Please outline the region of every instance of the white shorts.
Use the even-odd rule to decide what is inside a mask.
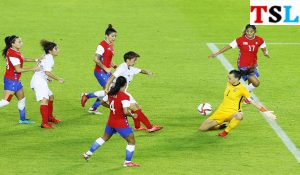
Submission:
[[[52,96],[53,94],[51,90],[49,89],[48,85],[47,80],[43,79],[44,78],[39,78],[35,76],[33,76],[31,81],[30,83],[30,87],[34,90],[36,95],[36,99],[37,101],[41,101],[44,98],[49,99],[49,96]]]

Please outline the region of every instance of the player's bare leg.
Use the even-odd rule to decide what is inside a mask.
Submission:
[[[254,89],[260,85],[260,82],[256,76],[252,76],[248,78],[248,84],[247,88],[251,93],[253,90]]]
[[[9,104],[11,100],[14,95],[14,91],[5,90],[4,93],[3,97],[0,101],[0,107],[3,107]]]
[[[215,127],[219,125],[218,122],[209,118],[207,118],[201,125],[199,128],[200,131],[206,131],[211,130]]]

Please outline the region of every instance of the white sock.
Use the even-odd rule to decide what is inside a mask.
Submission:
[[[105,95],[105,94],[104,90],[100,90],[102,91],[98,91],[94,92],[94,95],[98,97],[104,97]]]
[[[3,107],[9,104],[10,103],[6,100],[2,99],[1,101],[0,99],[0,107]]]
[[[252,92],[254,88],[255,90],[256,86],[255,88],[252,83],[250,83],[247,87],[248,91]]]

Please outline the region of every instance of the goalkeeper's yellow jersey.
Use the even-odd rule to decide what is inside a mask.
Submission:
[[[227,83],[227,86],[224,93],[224,97],[223,101],[219,107],[218,109],[219,111],[228,112],[235,112],[242,111],[243,98],[249,101],[251,101],[250,96],[251,96],[250,93],[246,87],[241,83],[240,83],[237,85],[233,85],[229,83]]]

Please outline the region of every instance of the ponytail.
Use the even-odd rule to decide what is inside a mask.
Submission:
[[[112,33],[117,33],[117,31],[113,28],[112,24],[109,24],[108,27],[105,32],[105,35],[110,35]]]
[[[17,38],[20,38],[18,36],[14,35],[10,36],[5,37],[5,41],[4,39],[6,45],[5,46],[3,50],[2,51],[2,56],[5,57],[6,57],[7,52],[10,47],[12,47],[12,43],[14,43]]]
[[[109,92],[108,93],[109,96],[111,96],[115,95],[119,92],[121,88],[125,86],[127,82],[125,77],[121,76],[117,78],[116,81],[115,86],[111,88]]]

